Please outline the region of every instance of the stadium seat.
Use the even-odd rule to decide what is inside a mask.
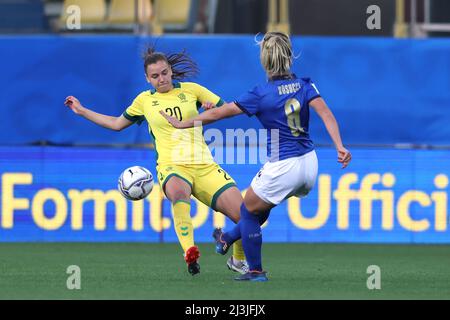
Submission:
[[[185,32],[192,33],[197,17],[199,2],[198,0],[154,0],[154,4],[155,18],[154,25],[156,29],[160,27],[166,32]]]
[[[45,16],[44,5],[43,0],[0,0],[0,33],[41,33],[48,32],[48,23]]]
[[[138,16],[138,22],[142,24],[150,23],[152,12],[152,8],[150,0],[112,0],[110,5],[109,14],[107,19],[108,23],[113,24],[134,24],[136,21],[135,17],[136,11],[136,2],[138,6],[137,10]]]
[[[81,11],[81,19],[82,29],[86,28],[88,29],[97,27],[103,25],[106,21],[106,5],[105,0],[64,0],[63,9],[60,19],[60,26],[62,29],[66,29],[66,24],[67,18],[71,15],[66,10],[71,6],[78,6]]]

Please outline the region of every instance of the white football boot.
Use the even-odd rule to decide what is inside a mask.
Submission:
[[[233,256],[229,256],[231,257],[227,260],[227,268],[233,271],[238,272],[241,274],[245,274],[249,272],[249,267],[246,260],[238,260],[233,258]]]

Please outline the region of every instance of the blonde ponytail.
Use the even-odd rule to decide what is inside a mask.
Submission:
[[[291,41],[287,35],[279,32],[267,32],[262,41],[258,42],[260,46],[260,57],[261,63],[267,74],[271,77],[273,76],[289,74],[293,59]]]

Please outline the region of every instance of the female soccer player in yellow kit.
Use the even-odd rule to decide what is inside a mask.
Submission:
[[[78,99],[72,96],[67,97],[65,103],[73,112],[103,127],[117,131],[127,128],[135,122],[140,123],[147,119],[150,134],[154,137],[157,155],[157,174],[161,188],[172,204],[174,225],[176,233],[183,250],[189,273],[193,275],[200,272],[200,267],[197,261],[200,256],[198,247],[194,245],[193,227],[190,212],[190,196],[194,195],[197,199],[213,209],[223,213],[236,223],[239,219],[240,207],[243,199],[233,179],[215,162],[204,140],[201,127],[184,130],[177,129],[170,125],[160,113],[161,110],[182,120],[198,115],[198,108],[206,102],[205,109],[212,103],[219,106],[224,103],[218,96],[198,84],[190,82],[173,82],[173,80],[181,80],[198,72],[195,62],[183,52],[169,55],[157,52],[150,47],[144,55],[144,68],[147,81],[152,85],[154,89],[145,91],[138,95],[130,106],[118,117],[100,114],[82,106]],[[241,241],[233,247],[234,253],[226,263],[230,269],[243,273],[248,271]]]

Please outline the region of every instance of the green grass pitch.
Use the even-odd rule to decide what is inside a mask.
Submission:
[[[443,299],[450,299],[450,261],[449,246],[427,245],[372,245],[350,244],[263,244],[263,263],[269,277],[269,283],[242,283],[233,281],[235,274],[225,267],[226,258],[214,253],[213,244],[200,244],[201,258],[201,274],[194,276],[189,275],[178,244],[119,243],[1,243],[0,248],[0,299],[169,299],[173,300],[220,299],[234,300],[243,299]],[[81,290],[67,290],[66,282],[69,275],[66,271],[69,265],[78,265],[81,270]],[[381,271],[381,290],[369,290],[366,285],[368,277],[367,267],[371,265],[378,265]]]

